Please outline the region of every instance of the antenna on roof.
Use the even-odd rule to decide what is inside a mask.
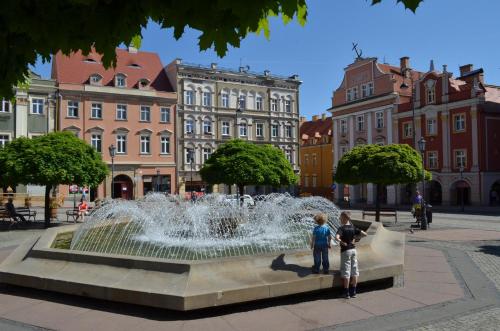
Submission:
[[[352,50],[355,51],[357,58],[357,59],[361,59],[362,57],[362,51],[360,48],[358,51],[358,44],[354,42],[352,42],[353,47]]]

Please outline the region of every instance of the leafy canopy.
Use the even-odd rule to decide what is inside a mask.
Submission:
[[[335,177],[336,182],[354,185],[362,183],[369,183],[389,185],[398,184],[414,183],[422,180],[422,160],[420,154],[410,146],[406,144],[394,144],[381,146],[372,144],[360,145],[355,147],[340,159],[336,170]],[[426,170],[426,179],[430,181],[431,175]]]
[[[31,184],[49,186],[61,184],[74,184],[95,187],[104,180],[108,172],[107,166],[102,160],[100,155],[88,144],[71,133],[67,132],[56,132],[31,139],[24,137],[15,139],[0,150],[0,168],[2,172],[0,179],[0,183],[4,185]]]
[[[28,64],[34,65],[39,56],[44,61],[49,61],[51,55],[61,51],[65,54],[81,49],[86,55],[93,46],[97,52],[103,54],[102,62],[106,68],[116,62],[115,48],[124,43],[128,45],[140,46],[141,31],[151,21],[158,23],[163,29],[172,28],[175,38],[179,40],[187,27],[200,31],[199,44],[200,50],[205,50],[213,47],[219,56],[225,56],[229,45],[239,48],[241,40],[251,33],[263,33],[266,38],[270,37],[269,22],[270,17],[281,15],[285,25],[295,17],[301,26],[305,24],[307,15],[306,0],[261,0],[247,1],[223,0],[85,0],[3,0],[0,14],[0,95],[8,98],[12,97],[12,87],[23,82],[28,75]],[[414,11],[422,0],[396,0]],[[378,3],[382,0],[371,0],[372,4]]]
[[[284,153],[279,149],[271,145],[259,145],[251,143],[238,139],[234,139],[220,146],[205,163],[200,172],[204,181],[210,184],[224,184],[231,185],[235,184],[239,186],[254,185],[268,185],[277,186],[294,184],[298,181],[298,177],[294,172],[290,163],[285,157]]]

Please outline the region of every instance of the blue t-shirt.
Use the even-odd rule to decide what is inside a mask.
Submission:
[[[313,235],[315,239],[314,245],[317,246],[327,246],[328,244],[328,237],[331,235],[329,227],[325,225],[317,225],[313,230]]]

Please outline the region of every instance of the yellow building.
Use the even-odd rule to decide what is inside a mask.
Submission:
[[[301,146],[300,151],[301,179],[300,183],[302,195],[315,195],[322,196],[331,200],[333,199],[333,191],[332,187],[333,181],[333,156],[332,133],[332,119],[324,114],[320,117],[316,115],[312,117],[312,121],[306,121],[304,116],[300,118],[300,126]]]

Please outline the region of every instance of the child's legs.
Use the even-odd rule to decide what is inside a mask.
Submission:
[[[314,245],[313,254],[314,262],[313,271],[318,272],[319,272],[320,267],[321,263],[321,250],[319,247],[315,246]]]
[[[322,259],[322,264],[324,272],[329,270],[329,260],[328,251],[328,247],[323,247],[321,251]]]
[[[343,251],[345,252],[341,252],[341,264],[340,262],[341,275],[343,282],[344,288],[348,288],[349,286],[349,279],[351,275],[350,273],[351,271],[351,260],[349,256],[349,251]]]
[[[359,274],[357,257],[357,253],[355,249],[354,248],[350,257],[351,263],[351,285],[356,287]]]

